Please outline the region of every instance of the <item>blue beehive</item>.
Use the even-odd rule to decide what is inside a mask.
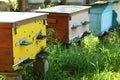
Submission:
[[[113,11],[112,20],[113,18],[112,23],[112,29],[118,26],[119,25],[117,19],[118,16],[116,12],[115,11],[114,9]]]
[[[96,4],[92,5],[91,9],[90,10],[90,29],[93,33],[94,35],[98,35],[99,36],[103,34],[104,32],[108,32],[110,27],[112,27],[112,19],[113,5],[112,3],[106,3],[102,4]]]

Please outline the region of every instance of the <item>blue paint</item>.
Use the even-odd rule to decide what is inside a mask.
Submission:
[[[92,5],[91,9],[90,10],[90,29],[93,33],[94,35],[98,35],[99,36],[103,34],[104,32],[108,32],[110,27],[112,26],[112,18],[113,8],[113,4],[111,3],[107,3],[105,4],[98,4]]]
[[[116,12],[115,11],[114,9],[113,11],[112,20],[113,18],[112,23],[112,28],[114,28],[118,26],[117,16],[118,18],[118,16]]]

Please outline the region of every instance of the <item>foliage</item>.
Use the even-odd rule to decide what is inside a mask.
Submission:
[[[84,48],[88,50],[88,53],[93,51],[94,49],[95,51],[98,44],[99,44],[99,40],[98,37],[96,37],[91,34],[91,35],[88,36],[83,39],[83,42]]]
[[[47,51],[50,53],[48,58],[49,64],[49,70],[46,74],[42,76],[43,77],[38,79],[41,80],[119,80],[120,78],[120,42],[120,38],[118,33],[116,29],[114,32],[110,32],[108,35],[104,36],[102,40],[92,35],[85,37],[82,41],[83,44],[81,46],[77,43],[73,41],[70,45],[66,45],[57,41],[57,42],[52,43],[48,43],[47,47],[48,45]]]
[[[12,9],[13,9],[15,12],[18,6],[18,4],[17,0],[0,0],[1,1],[3,1],[10,4]]]
[[[21,68],[23,71],[22,76],[23,80],[34,80],[34,74],[33,65],[29,65],[27,66],[22,66]]]
[[[6,80],[6,76],[2,75],[0,75],[0,80]]]
[[[120,78],[120,72],[116,72],[108,71],[103,71],[103,72],[89,75],[87,75],[81,78],[81,80],[119,80]]]
[[[10,0],[10,2],[12,6],[12,7],[14,10],[15,12],[17,10],[18,6],[18,1],[16,0]]]

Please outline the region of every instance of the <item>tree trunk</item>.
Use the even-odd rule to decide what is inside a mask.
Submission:
[[[66,0],[61,0],[60,6],[61,5],[65,5],[66,4]]]
[[[23,13],[26,9],[26,0],[18,0],[18,11],[23,11]]]
[[[90,4],[90,0],[86,0],[86,4]]]

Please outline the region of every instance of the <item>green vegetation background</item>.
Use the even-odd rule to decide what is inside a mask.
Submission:
[[[73,41],[70,45],[66,45],[57,41],[54,43],[48,43],[47,48],[49,48],[45,51],[49,52],[48,60],[49,62],[49,69],[47,73],[41,77],[40,76],[42,75],[34,75],[34,71],[33,73],[32,68],[33,70],[32,66],[31,66],[24,68],[24,80],[120,80],[120,33],[119,31],[120,29],[117,28],[114,32],[110,32],[109,34],[98,38],[98,37],[92,35],[87,36],[82,40],[82,44],[81,45]]]

